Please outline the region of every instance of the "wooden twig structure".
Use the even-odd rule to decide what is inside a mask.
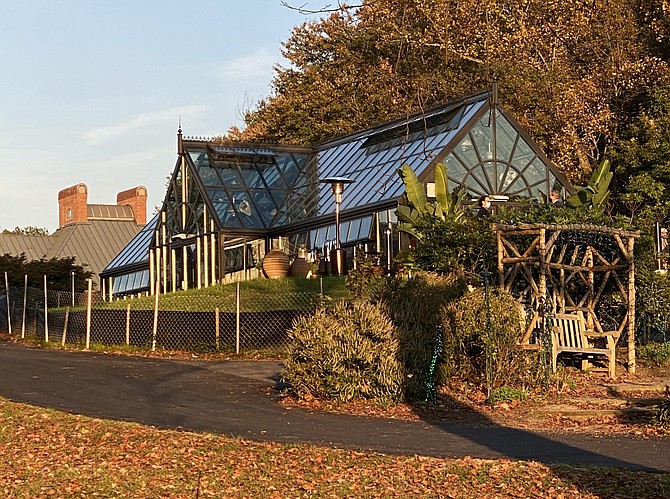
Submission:
[[[635,311],[634,244],[640,232],[593,225],[572,224],[566,225],[532,224],[506,225],[494,224],[493,229],[497,235],[498,287],[511,293],[533,311],[533,316],[521,342],[523,347],[531,348],[542,340],[535,332],[543,328],[547,310],[557,313],[573,313],[580,311],[584,314],[589,328],[597,332],[604,332],[604,327],[617,330],[620,336],[626,330],[628,356],[627,367],[629,372],[635,373]]]

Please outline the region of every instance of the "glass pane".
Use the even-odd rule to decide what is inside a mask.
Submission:
[[[469,135],[463,139],[455,149],[455,151],[458,156],[468,169],[472,168],[479,163],[479,158],[475,151],[475,147],[473,143],[473,138]]]
[[[485,194],[491,194],[491,187],[489,184],[483,169],[482,165],[477,165],[470,171],[470,175],[466,179],[465,184],[470,187],[481,190]],[[477,182],[473,182],[474,179]]]
[[[361,220],[361,226],[359,232],[359,238],[363,239],[367,239],[371,238],[371,234],[373,218],[372,216],[365,218]]]
[[[534,184],[541,181],[546,181],[547,177],[547,168],[545,164],[537,157],[531,164],[523,173],[523,175],[526,179],[529,184]]]
[[[360,238],[359,233],[362,221],[362,219],[359,219],[351,221],[351,224],[349,234],[349,240],[356,240]]]
[[[293,185],[293,184],[299,176],[301,172],[300,170],[293,160],[292,156],[288,155],[283,155],[277,158],[277,163],[276,167],[271,169],[270,167],[263,171],[263,175],[268,185],[272,188],[281,188],[285,186],[289,187]],[[283,179],[279,174],[279,170],[283,175]]]
[[[481,123],[488,123],[488,117],[484,117],[475,125],[470,133],[480,158],[483,160],[488,160],[493,159],[492,142],[492,130],[490,126],[486,126]]]
[[[497,111],[496,132],[496,150],[497,158],[505,162],[510,161],[514,144],[517,139],[518,133],[499,111]]]
[[[527,142],[520,138],[516,146],[511,163],[515,166],[517,170],[522,171],[536,155]]]
[[[350,225],[351,225],[349,221],[345,221],[347,222],[341,222],[340,225],[340,242],[343,243],[347,242],[349,239],[349,233]]]
[[[447,168],[447,172],[449,179],[454,181],[458,186],[462,183],[464,178],[467,173],[467,169],[463,165],[456,157],[452,151],[445,159],[444,163]]]
[[[526,196],[531,196],[531,193],[525,181],[522,176],[518,176],[515,180],[510,186],[507,191],[509,196],[519,196],[517,195]]]
[[[509,168],[506,173],[504,178],[501,182],[499,191],[505,195],[510,187],[515,181],[518,178],[519,174],[515,169]]]

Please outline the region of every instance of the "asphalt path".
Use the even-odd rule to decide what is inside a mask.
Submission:
[[[390,454],[420,455],[453,458],[469,456],[478,458],[532,460],[550,464],[564,463],[613,466],[658,472],[670,472],[670,439],[620,436],[596,436],[550,432],[535,432],[496,425],[473,412],[473,424],[438,424],[315,412],[279,406],[270,388],[278,382],[281,366],[278,362],[250,361],[184,361],[29,348],[8,342],[0,342],[0,395],[10,400],[94,417],[136,422],[161,428],[179,428],[187,431],[208,432],[256,440],[289,443],[309,443],[341,448],[373,451]]]

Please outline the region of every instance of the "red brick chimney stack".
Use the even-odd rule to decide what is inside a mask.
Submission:
[[[87,200],[88,190],[86,184],[79,183],[75,185],[61,190],[58,195],[59,207],[59,226],[63,226],[69,223],[78,222],[84,222],[88,221],[87,206]]]
[[[146,225],[147,188],[143,186],[139,186],[117,193],[117,205],[121,206],[125,205],[129,205],[133,210],[135,221],[138,225]]]

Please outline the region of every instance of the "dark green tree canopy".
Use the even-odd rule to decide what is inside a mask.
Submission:
[[[24,286],[25,276],[28,275],[28,286],[42,288],[44,284],[44,276],[47,275],[47,285],[49,289],[67,291],[71,289],[71,272],[75,272],[75,291],[83,291],[87,286],[86,280],[92,276],[91,272],[86,270],[83,266],[76,264],[74,257],[44,259],[28,261],[24,253],[19,256],[5,254],[0,256],[0,272],[3,276],[1,284],[4,288],[4,272],[7,272],[9,286]]]

